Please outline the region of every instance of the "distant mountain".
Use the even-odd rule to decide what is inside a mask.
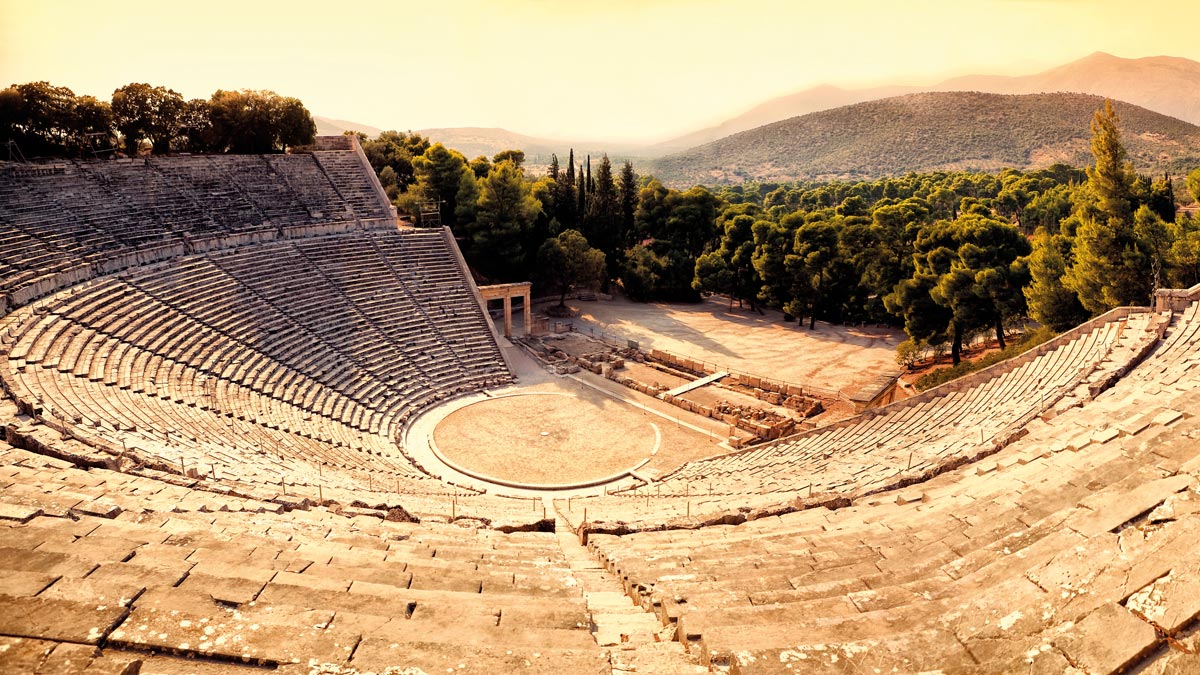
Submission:
[[[932,89],[939,91],[980,91],[1015,94],[1061,92],[1087,93],[1121,100],[1195,124],[1200,124],[1200,63],[1184,58],[1162,56],[1133,59],[1120,58],[1103,52],[1096,52],[1090,56],[1038,74],[1020,77],[984,76],[966,76],[945,81]]]
[[[482,155],[490,157],[501,151],[509,149],[519,149],[525,151],[527,165],[533,167],[549,166],[551,154],[557,154],[561,163],[565,166],[570,148],[574,150],[577,161],[582,162],[588,154],[597,159],[606,152],[614,163],[641,156],[643,147],[635,144],[592,141],[582,141],[558,140],[524,135],[499,128],[459,127],[422,129],[415,132],[428,137],[433,142],[439,142],[462,153],[469,159]]]
[[[769,100],[736,117],[715,126],[703,129],[653,145],[649,150],[651,157],[697,146],[740,132],[792,117],[866,101],[896,96],[921,91],[918,87],[895,86],[850,90],[830,85],[823,85]]]
[[[382,130],[372,126],[354,122],[313,115],[317,128],[317,135],[340,135],[349,130],[358,131],[366,134],[370,137],[378,136]]]
[[[769,100],[717,126],[704,129],[657,144],[647,151],[647,156],[655,156],[692,147],[776,121],[851,104],[922,91],[976,91],[1011,94],[1070,92],[1093,94],[1124,101],[1196,124],[1200,124],[1200,63],[1187,59],[1167,56],[1127,59],[1100,52],[1084,58],[1037,74],[1016,77],[973,75],[950,79],[931,87],[888,86],[865,89],[845,89],[824,85]]]
[[[1167,56],[1127,59],[1099,52],[1079,60],[1037,74],[1015,77],[975,75],[954,78],[926,88],[898,85],[859,89],[847,89],[824,85],[768,100],[723,123],[652,145],[584,140],[559,140],[521,134],[499,128],[464,127],[423,129],[416,131],[464,153],[469,159],[483,154],[489,157],[504,149],[523,149],[526,153],[528,166],[538,169],[547,165],[553,152],[564,162],[567,150],[574,147],[577,157],[598,156],[606,152],[615,163],[631,158],[641,170],[646,159],[676,153],[781,120],[854,104],[922,92],[975,91],[1005,94],[1073,92],[1106,96],[1200,125],[1200,63],[1187,59]],[[350,128],[373,136],[380,134],[380,129],[364,124],[316,116],[319,134],[339,134]]]
[[[1039,168],[1059,161],[1077,166],[1090,163],[1090,122],[1094,111],[1103,106],[1104,98],[1082,94],[1003,95],[972,92],[930,92],[883,99],[812,113],[746,131],[695,148],[655,160],[650,168],[657,177],[672,185],[739,183],[746,180],[788,180],[800,178],[877,177],[916,171],[1018,168]],[[1200,127],[1126,102],[1113,102],[1121,121],[1122,139],[1139,171],[1188,168],[1200,163]]]

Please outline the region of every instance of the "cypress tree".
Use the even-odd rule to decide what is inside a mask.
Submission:
[[[623,163],[618,185],[621,218],[620,225],[620,240],[626,248],[635,245],[635,217],[638,195],[637,185],[632,163],[628,160]]]
[[[620,256],[618,254],[622,248],[622,239],[620,230],[621,214],[616,184],[613,176],[611,163],[606,153],[601,159],[595,178],[595,186],[588,203],[588,207],[584,220],[584,234],[592,245],[604,252],[608,262],[610,278],[619,275]]]
[[[577,197],[577,216],[581,221],[587,212],[587,183],[590,177],[586,175],[582,166],[578,176]]]
[[[557,218],[561,227],[565,229],[574,229],[578,227],[577,199],[575,193],[576,175],[573,150],[571,148],[565,174],[556,187],[557,196],[556,200]]]

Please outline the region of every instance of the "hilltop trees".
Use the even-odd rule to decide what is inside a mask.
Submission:
[[[249,153],[266,153],[282,151],[289,147],[313,143],[316,131],[315,123],[302,102],[292,97],[282,97],[274,92],[244,89],[237,91],[217,90],[209,100],[212,141],[209,149],[220,152]]]
[[[458,152],[447,148],[442,143],[434,143],[421,156],[413,158],[413,165],[416,178],[416,198],[438,202],[440,207],[441,223],[452,226],[458,222],[457,215],[458,195],[464,174],[471,172],[465,156]]]
[[[115,127],[122,136],[124,152],[129,155],[136,155],[139,143],[144,140],[149,141],[157,154],[164,154],[170,151],[172,142],[182,129],[186,103],[181,94],[165,87],[139,83],[132,83],[114,91],[112,97],[112,110]]]
[[[39,82],[12,86],[0,92],[0,141],[15,141],[26,156],[81,156],[96,151],[110,151],[118,137],[123,153],[133,156],[146,149],[159,155],[177,151],[269,153],[312,142],[316,128],[309,112],[298,99],[280,96],[271,91],[216,91],[209,100],[200,99],[186,100],[177,91],[144,83],[131,83],[115,90],[109,103],[90,96],[76,96],[70,89]]]
[[[544,177],[527,178],[515,151],[472,161],[435,144],[413,159],[417,187],[455,196],[455,229],[474,268],[501,281],[534,277],[560,294],[573,285],[554,278],[567,258],[563,247],[594,248],[607,263],[598,283],[616,282],[636,300],[695,300],[700,293],[725,293],[740,305],[777,307],[813,328],[816,320],[884,322],[903,325],[911,338],[905,347],[912,357],[926,347],[947,348],[958,362],[968,340],[989,333],[1002,348],[1007,342],[1006,330],[1027,314],[1059,331],[1117,303],[1145,303],[1156,284],[1200,281],[1200,221],[1175,216],[1170,176],[1152,179],[1134,174],[1121,147],[1117,116],[1108,105],[1092,121],[1095,164],[1085,171],[1060,164],[1034,171],[1006,170],[998,175],[963,172],[914,174],[871,181],[802,181],[729,185],[714,193],[702,187],[675,190],[650,177],[639,180],[628,161],[616,171],[606,156],[595,165],[569,151],[566,163],[554,156]],[[496,208],[488,202],[527,205],[523,208]]]
[[[1190,193],[1195,201],[1200,202],[1200,166],[1190,172],[1186,178],[1186,185]]]
[[[90,151],[93,146],[110,147],[113,135],[113,122],[110,104],[88,96],[77,97],[69,88],[55,86],[43,81],[12,86],[0,91],[0,141],[14,140],[25,155],[30,157],[45,156],[78,156]]]
[[[424,154],[430,147],[429,139],[418,134],[393,131],[384,131],[377,138],[364,140],[361,144],[365,155],[378,175],[381,183],[390,198],[394,201],[417,181],[412,159]]]

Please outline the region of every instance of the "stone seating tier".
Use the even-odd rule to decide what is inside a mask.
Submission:
[[[241,672],[239,665],[270,667],[329,663],[363,672],[395,666],[441,672],[611,673],[608,659],[591,637],[588,607],[554,533],[510,533],[433,523],[398,522],[320,508],[283,512],[278,505],[173,486],[158,480],[97,469],[88,471],[0,443],[0,468],[6,487],[0,499],[0,607],[0,670],[10,672],[91,672],[168,672],[188,657],[192,668],[225,668],[220,672]]]
[[[156,468],[275,488],[288,483],[294,491],[371,489],[374,482],[400,493],[430,492],[427,477],[407,459],[393,441],[413,414],[447,397],[511,382],[511,377],[441,231],[408,231],[383,233],[358,233],[273,242],[182,257],[168,264],[147,266],[102,278],[21,309],[0,320],[6,353],[0,374],[24,409],[83,442]],[[436,282],[408,269],[420,252],[422,269],[439,270]]]
[[[1200,335],[1194,306],[1177,319],[1157,348],[1125,377],[1090,401],[1028,423],[1024,435],[986,460],[958,468],[908,488],[863,497],[840,509],[812,508],[732,525],[618,535],[590,534],[589,545],[634,594],[707,663],[741,673],[783,673],[789,663],[820,673],[868,668],[976,672],[1118,672],[1145,662],[1152,672],[1190,672],[1197,667],[1195,620],[1200,614],[1200,448],[1190,440],[1200,429],[1191,415],[1200,399],[1200,371],[1193,357]]]
[[[74,269],[84,278],[102,273],[118,254],[149,250],[168,244],[189,245],[196,240],[245,233],[274,233],[280,228],[318,227],[332,223],[367,222],[394,224],[394,217],[360,158],[361,150],[353,148],[292,155],[248,156],[173,156],[107,161],[63,161],[61,172],[0,172],[0,294],[13,293]]]
[[[957,465],[986,458],[1025,433],[1030,422],[1040,416],[1049,417],[1088,402],[1109,383],[1137,363],[1156,342],[1166,317],[1142,311],[1113,321],[1102,321],[1055,346],[1030,352],[1019,365],[999,368],[993,375],[969,387],[951,386],[825,427],[743,450],[688,463],[652,482],[603,497],[571,500],[568,519],[579,527],[586,508],[590,531],[627,531],[658,528],[666,521],[685,527],[718,522],[739,522],[751,514],[777,512],[807,505],[840,502],[919,482]]]

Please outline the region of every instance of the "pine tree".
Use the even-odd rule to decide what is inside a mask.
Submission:
[[[1080,303],[1077,294],[1063,285],[1063,277],[1071,257],[1072,239],[1063,235],[1052,235],[1040,228],[1034,239],[1033,250],[1027,260],[1031,282],[1024,290],[1030,314],[1038,322],[1056,331],[1066,330],[1087,319],[1088,313]]]
[[[1119,118],[1113,109],[1111,100],[1106,99],[1104,109],[1095,112],[1091,127],[1093,135],[1091,147],[1095,162],[1094,166],[1087,168],[1089,183],[1098,201],[1098,206],[1108,217],[1129,221],[1134,211],[1133,190],[1136,174],[1127,159],[1127,153],[1120,140]]]
[[[458,223],[456,214],[457,206],[457,195],[461,185],[462,173],[471,171],[462,153],[446,148],[441,142],[432,146],[422,155],[413,159],[413,164],[417,179],[417,188],[423,199],[440,202],[441,220],[443,224],[454,226]]]
[[[583,167],[581,165],[578,177],[577,193],[576,197],[577,201],[577,220],[582,221],[587,211],[587,183],[590,179],[590,175],[585,174]]]
[[[506,281],[519,279],[524,235],[533,224],[543,206],[532,194],[531,187],[520,168],[509,159],[496,165],[486,178],[479,182],[476,221],[468,227],[473,249],[480,253],[475,263],[483,274]]]
[[[1088,187],[1096,203],[1081,205],[1076,214],[1080,220],[1074,244],[1075,262],[1063,279],[1064,286],[1077,294],[1080,302],[1090,313],[1099,314],[1119,306],[1146,303],[1152,284],[1151,260],[1135,233],[1133,223],[1133,188],[1136,175],[1126,159],[1126,152],[1120,141],[1117,117],[1110,101],[1106,100],[1104,109],[1096,112],[1091,126],[1093,137],[1091,145],[1096,165],[1087,168]]]

